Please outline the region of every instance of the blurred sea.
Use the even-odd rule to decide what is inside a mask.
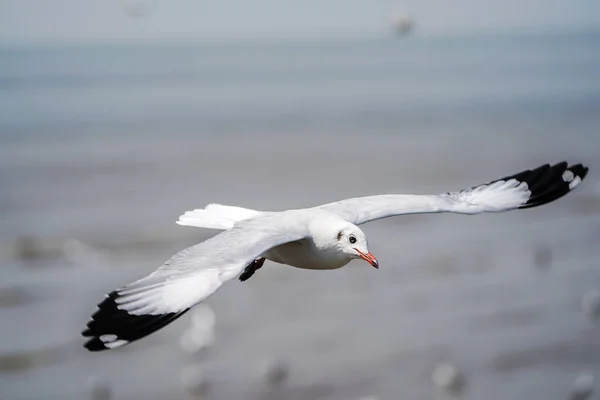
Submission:
[[[383,399],[445,399],[444,391],[432,383],[431,374],[438,363],[452,363],[467,377],[463,399],[567,399],[580,372],[600,375],[600,328],[581,309],[582,295],[600,289],[600,161],[600,33],[393,38],[269,43],[121,46],[3,47],[0,55],[0,399],[89,399],[88,378],[92,376],[110,383],[115,399],[188,399],[179,379],[182,367],[198,364],[211,384],[207,399],[358,399],[367,395]],[[268,264],[246,283],[231,282],[207,301],[216,313],[216,342],[208,351],[191,356],[180,349],[179,338],[190,322],[189,314],[150,337],[114,352],[88,353],[79,334],[104,293],[154,270],[176,251],[211,236],[215,232],[174,225],[180,213],[213,202],[270,210],[310,206],[347,197],[383,193],[435,193],[464,188],[542,164],[564,160],[589,164],[591,173],[579,190],[552,204],[531,210],[479,216],[439,215],[408,216],[376,222],[363,226],[382,268],[378,272],[358,261],[339,271],[313,272]],[[283,386],[265,387],[257,365],[270,357],[289,364],[290,376]]]

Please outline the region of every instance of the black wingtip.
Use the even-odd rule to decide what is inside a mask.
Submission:
[[[81,332],[82,336],[91,338],[83,346],[91,351],[100,351],[120,347],[146,336],[165,326],[185,313],[188,309],[178,312],[168,313],[153,315],[133,315],[124,310],[119,309],[115,300],[119,297],[118,292],[114,291],[109,294],[102,302],[98,304],[98,310],[93,314],[91,320],[87,323],[87,329]]]
[[[526,183],[531,194],[528,201],[518,208],[525,209],[540,206],[556,200],[564,196],[579,185],[583,179],[587,176],[589,169],[581,164],[576,164],[568,167],[568,162],[564,161],[552,166],[548,164],[543,165],[535,169],[523,171],[519,173],[502,179],[503,180],[517,179],[517,181]]]
[[[99,351],[106,350],[108,349],[102,341],[98,338],[94,338],[89,340],[84,344],[84,347],[90,351],[95,352]]]

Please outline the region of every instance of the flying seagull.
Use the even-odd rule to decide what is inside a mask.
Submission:
[[[405,214],[449,212],[463,214],[473,214],[531,208],[552,202],[576,188],[586,176],[588,168],[580,164],[569,166],[566,161],[552,166],[548,164],[465,190],[435,195],[380,195],[347,199],[315,207],[277,212],[264,212],[239,207],[211,204],[202,209],[189,211],[179,217],[178,225],[218,229],[223,231],[203,242],[183,250],[173,256],[153,273],[108,294],[98,307],[82,334],[90,339],[83,345],[91,351],[117,348],[148,335],[165,326],[211,295],[225,282],[237,277],[242,281],[249,279],[267,260],[304,269],[329,270],[341,268],[354,259],[362,259],[375,268],[380,268],[376,258],[370,253],[365,235],[357,225],[383,218]]]

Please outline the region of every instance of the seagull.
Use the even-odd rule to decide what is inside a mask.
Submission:
[[[213,294],[224,283],[237,277],[242,281],[248,280],[267,260],[303,269],[330,270],[341,268],[353,260],[362,259],[376,269],[380,264],[369,250],[366,236],[358,226],[367,222],[398,215],[446,212],[471,215],[487,212],[500,212],[537,207],[561,198],[579,185],[588,173],[588,168],[580,164],[569,166],[565,161],[552,166],[548,164],[463,190],[434,195],[388,194],[347,199],[314,207],[276,212],[258,211],[240,207],[210,204],[204,208],[186,212],[178,218],[177,225],[223,230],[205,241],[180,251],[149,275],[109,293],[98,306],[81,335],[89,339],[83,346],[92,352],[118,348],[148,335],[164,327]]]

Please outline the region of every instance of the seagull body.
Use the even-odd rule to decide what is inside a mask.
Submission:
[[[82,334],[89,339],[84,346],[92,351],[117,348],[143,337],[165,326],[211,295],[225,282],[238,277],[242,281],[249,279],[267,260],[303,269],[330,270],[341,268],[354,259],[363,259],[376,269],[380,265],[369,251],[367,238],[358,225],[378,219],[405,214],[450,212],[464,214],[474,214],[531,208],[551,202],[565,195],[579,185],[589,170],[580,164],[569,166],[565,161],[554,166],[546,165],[464,190],[436,195],[407,195],[395,194],[352,198],[315,207],[277,212],[258,211],[240,207],[210,204],[204,208],[186,212],[177,221],[178,225],[217,229],[223,231],[203,242],[178,252],[151,274],[108,294],[101,303]]]

